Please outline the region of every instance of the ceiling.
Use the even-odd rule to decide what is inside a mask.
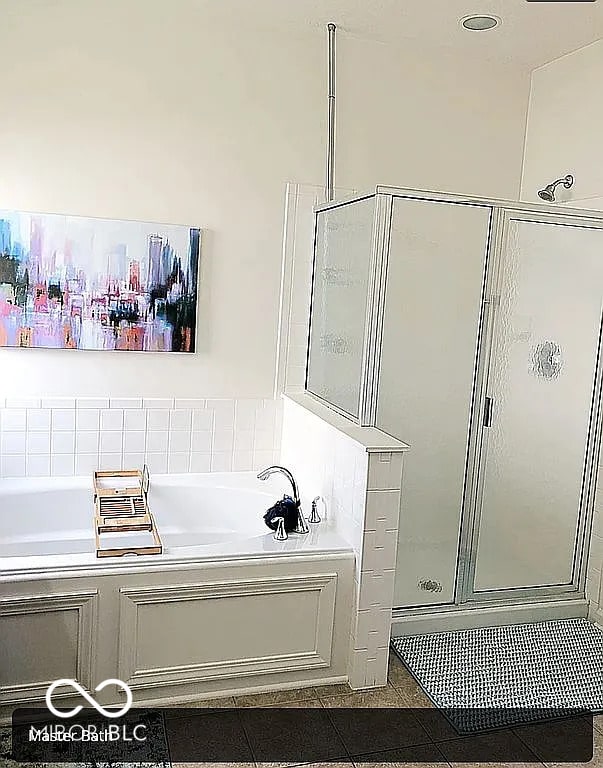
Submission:
[[[586,1],[581,0],[413,0],[204,0],[232,23],[266,23],[279,26],[318,27],[334,21],[342,32],[402,46],[414,40],[482,58],[516,62],[524,66],[536,67],[603,37],[603,0]],[[501,17],[504,23],[496,29],[483,32],[466,31],[460,27],[459,19],[471,13],[490,13]]]

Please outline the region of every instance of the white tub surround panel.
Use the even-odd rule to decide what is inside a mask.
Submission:
[[[305,511],[309,513],[312,497],[321,494],[326,502],[326,518],[319,525],[332,526],[352,544],[356,558],[355,577],[355,605],[350,640],[349,683],[355,689],[386,685],[399,517],[403,454],[409,447],[374,428],[359,427],[304,394],[290,394],[284,398],[281,463],[290,468],[298,481]]]
[[[223,561],[202,561],[162,569],[159,559],[136,570],[122,563],[79,575],[68,571],[53,575],[8,582],[4,576],[0,601],[0,636],[8,654],[0,676],[0,721],[7,722],[14,707],[41,703],[51,680],[67,677],[75,679],[91,693],[100,681],[110,678],[124,679],[132,689],[136,705],[171,704],[218,696],[345,681],[348,661],[348,637],[353,588],[353,557],[350,552],[268,557],[257,560],[234,557]],[[114,691],[107,689],[95,697],[104,705],[121,704]],[[67,708],[76,703],[69,689],[58,694]],[[246,625],[255,627],[252,633],[245,632]]]
[[[10,398],[0,401],[0,477],[31,477],[89,475],[95,470],[139,467],[146,463],[152,473],[250,471],[273,463],[279,449],[281,428],[280,401],[268,399],[236,399],[108,398]]]

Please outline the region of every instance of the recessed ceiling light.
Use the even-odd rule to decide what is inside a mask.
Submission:
[[[473,14],[462,18],[461,23],[464,28],[474,31],[484,31],[492,29],[496,27],[501,23],[501,19],[491,15]]]

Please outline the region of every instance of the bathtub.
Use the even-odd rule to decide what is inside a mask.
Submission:
[[[159,557],[162,563],[230,557],[262,557],[266,555],[281,556],[294,552],[347,551],[351,548],[328,521],[311,527],[309,534],[302,536],[292,534],[286,542],[276,542],[262,519],[264,512],[283,494],[278,481],[269,481],[271,490],[265,489],[252,472],[152,476],[149,491],[149,506],[154,516],[163,544],[163,555],[136,556],[96,559],[93,520],[93,492],[91,478],[53,478],[0,480],[0,580],[8,573],[15,575],[49,571],[54,568],[64,569],[153,567]]]
[[[58,678],[73,678],[91,692],[103,680],[116,677],[131,686],[135,703],[178,703],[219,695],[347,680],[349,636],[354,599],[354,554],[329,516],[305,535],[291,534],[286,542],[276,541],[261,516],[283,492],[283,481],[276,476],[261,484],[252,472],[152,476],[148,499],[163,545],[163,554],[97,558],[95,553],[92,482],[90,478],[0,479],[0,717],[6,720],[15,706],[42,701],[49,684]],[[94,695],[106,705],[121,703],[121,690],[109,687]],[[62,691],[66,707],[73,703],[73,691]]]

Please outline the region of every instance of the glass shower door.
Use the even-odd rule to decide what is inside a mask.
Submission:
[[[593,462],[588,459],[596,441],[594,408],[603,303],[603,229],[580,223],[580,219],[536,219],[532,214],[506,214],[505,245],[499,273],[481,448],[481,470],[473,532],[469,587],[472,599],[486,599],[514,591],[551,592],[576,589],[588,484]]]
[[[362,370],[371,261],[375,200],[374,196],[321,211],[317,214],[316,224],[309,345],[306,387],[308,391],[355,420],[359,419]]]

